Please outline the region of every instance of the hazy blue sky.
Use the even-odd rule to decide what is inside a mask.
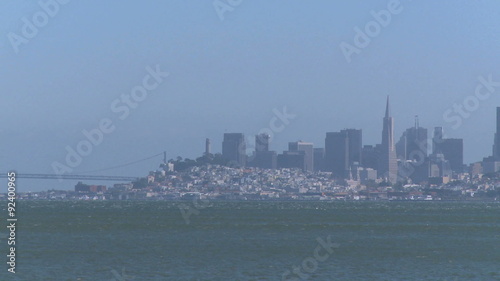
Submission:
[[[448,137],[464,138],[466,162],[476,161],[491,154],[495,124],[495,107],[500,105],[500,88],[479,103],[456,129],[442,117],[447,110],[473,96],[480,76],[500,82],[500,3],[496,0],[400,1],[399,10],[358,54],[353,54],[349,64],[339,46],[343,41],[354,46],[355,28],[363,29],[374,18],[371,12],[386,9],[390,1],[296,1],[244,0],[220,19],[211,1],[73,1],[59,6],[44,26],[43,9],[37,1],[11,1],[0,1],[0,59],[1,125],[0,172],[14,169],[21,173],[53,173],[52,162],[65,163],[66,145],[75,148],[85,137],[81,131],[98,128],[100,120],[108,117],[116,128],[73,169],[75,173],[117,165],[166,151],[169,158],[180,156],[194,158],[203,153],[205,137],[212,139],[212,151],[220,152],[223,132],[243,132],[249,138],[268,126],[275,108],[280,110],[284,107],[296,116],[284,130],[276,133],[271,148],[280,152],[286,149],[288,141],[302,140],[313,142],[316,147],[324,147],[325,132],[349,128],[363,128],[364,145],[380,143],[386,94],[391,95],[396,141],[404,129],[413,126],[414,115],[419,115],[421,126],[428,128],[431,135],[433,126],[443,126]],[[140,84],[147,74],[146,67],[156,67],[171,74],[123,119],[111,109],[113,101]],[[75,182],[21,180],[19,190],[72,189]],[[107,174],[140,176],[158,167],[161,157],[125,168],[107,171]],[[24,18],[33,23],[34,18],[42,23],[32,38],[23,37]],[[13,33],[26,39],[17,48],[11,44]]]

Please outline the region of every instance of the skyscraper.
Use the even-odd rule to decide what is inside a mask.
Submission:
[[[304,170],[306,170],[305,161],[305,151],[285,151],[281,154],[277,155],[277,164],[278,168],[298,168]]]
[[[445,139],[443,145],[441,149],[446,160],[450,161],[450,167],[453,172],[458,173],[463,173],[464,169],[464,139]]]
[[[415,161],[421,164],[427,158],[428,154],[427,133],[427,129],[423,128],[419,126],[418,117],[416,116],[415,122],[415,126],[406,130],[403,134],[400,139],[396,145],[397,158],[404,161],[408,160],[411,161]]]
[[[275,151],[269,151],[270,135],[266,134],[260,134],[255,136],[255,149],[254,156],[247,164],[250,166],[257,167],[265,169],[277,169],[277,155]]]
[[[314,156],[313,155],[314,165],[314,170],[317,171],[325,171],[324,163],[325,159],[325,149],[323,148],[314,148],[313,152]]]
[[[379,162],[379,158],[380,144],[379,144],[375,146],[371,145],[364,145],[362,149],[362,164],[361,162],[362,167],[366,168],[370,168],[376,170],[378,169]]]
[[[493,154],[493,159],[496,161],[500,161],[500,107],[497,107],[496,114],[496,132],[494,137]]]
[[[348,145],[349,153],[348,157],[350,166],[357,162],[359,166],[360,165],[362,161],[362,130],[360,129],[345,129],[341,131],[341,133],[345,131],[348,137]]]
[[[397,174],[398,166],[395,147],[394,142],[394,121],[390,113],[389,95],[387,98],[385,115],[383,119],[383,124],[382,139],[380,161],[378,172],[378,176],[381,177],[394,184],[397,182]]]
[[[435,126],[433,135],[432,154],[438,154],[443,152],[440,150],[439,144],[442,142],[444,133],[443,128],[444,127],[436,127]]]
[[[246,146],[244,136],[242,133],[225,133],[223,142],[222,147],[222,156],[227,160],[238,166],[244,167],[246,164]]]
[[[331,171],[334,177],[343,179],[348,177],[349,173],[349,140],[348,135],[346,131],[342,131],[340,132],[327,132],[325,140],[325,166],[327,171]]]
[[[449,161],[449,165],[452,171],[456,173],[463,173],[463,139],[443,138],[443,127],[437,127],[434,129],[433,142],[433,146],[432,150],[434,155],[442,154],[447,161]]]
[[[264,152],[269,151],[269,149],[270,135],[262,133],[263,134],[256,135],[255,138],[255,151],[258,152]]]
[[[362,130],[352,129],[345,129],[338,132],[329,132],[326,134],[325,145],[325,166],[328,171],[332,171],[335,177],[342,178],[349,178],[349,172],[354,164],[360,165],[362,160]]]
[[[292,152],[304,151],[304,170],[313,172],[314,166],[314,160],[313,145],[314,144],[301,141],[296,141],[298,142],[290,142],[289,145],[289,151]]]

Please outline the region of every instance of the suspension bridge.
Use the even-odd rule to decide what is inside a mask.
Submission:
[[[32,173],[28,173],[16,172],[16,178],[27,179],[46,179],[69,180],[81,180],[90,181],[94,180],[99,181],[121,181],[130,182],[136,180],[141,177],[125,176],[96,175],[87,175],[93,173],[101,173],[101,172],[128,166],[141,162],[163,155],[164,164],[166,161],[166,152],[162,152],[149,157],[137,160],[119,165],[100,169],[82,172],[78,174],[54,174]],[[7,178],[9,173],[5,172],[0,174],[0,178]]]
[[[112,181],[135,181],[140,177],[118,176],[93,175],[87,175],[65,174],[61,175],[55,174],[34,174],[20,173],[16,173],[16,178],[27,179],[48,179],[71,180],[89,180]],[[0,178],[7,178],[7,173],[0,174]]]

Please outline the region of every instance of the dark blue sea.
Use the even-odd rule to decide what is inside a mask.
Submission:
[[[214,202],[84,201],[75,202],[41,201],[18,201],[16,239],[17,243],[16,274],[8,273],[6,262],[0,274],[0,280],[219,280],[500,280],[500,204],[473,202]],[[7,243],[3,235],[0,250],[7,262]],[[6,223],[6,201],[1,219]]]

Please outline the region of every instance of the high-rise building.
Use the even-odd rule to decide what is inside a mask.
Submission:
[[[325,164],[326,170],[332,172],[334,177],[343,179],[348,177],[349,173],[349,140],[348,135],[346,131],[342,131],[340,132],[327,132],[325,140]]]
[[[423,163],[428,155],[428,150],[427,129],[420,127],[418,120],[418,116],[416,116],[415,122],[415,126],[406,130],[402,135],[400,139],[396,145],[397,158],[403,161],[414,161],[418,163]]]
[[[268,134],[260,134],[255,136],[255,151],[250,163],[246,163],[250,166],[266,169],[277,169],[277,155],[275,151],[269,151],[269,147],[270,137]]]
[[[497,107],[496,114],[496,130],[494,138],[493,153],[493,157],[495,161],[500,161],[500,107]]]
[[[438,144],[439,144],[442,142],[444,134],[443,127],[435,127],[434,129],[432,145],[432,154],[437,154],[442,153]]]
[[[346,132],[346,133],[348,137],[348,148],[349,152],[348,153],[349,165],[351,166],[357,162],[359,166],[362,162],[362,130],[360,129],[345,129],[340,132]]]
[[[378,170],[378,176],[385,179],[393,184],[397,182],[398,168],[395,145],[394,144],[394,121],[390,114],[390,110],[389,97],[387,97],[386,110],[383,120],[382,142],[381,147],[380,162]]]
[[[450,161],[445,158],[443,154],[439,153],[437,154],[432,154],[429,160],[429,168],[428,177],[451,177],[452,175],[452,170],[450,166]]]
[[[364,145],[362,149],[362,161],[361,166],[365,168],[370,168],[375,170],[376,171],[378,169],[380,149],[380,145],[375,146],[371,145]]]
[[[267,151],[265,152],[258,152],[257,155],[258,167],[265,169],[276,169],[277,167],[277,155],[276,151]]]
[[[314,160],[313,145],[314,144],[301,141],[296,141],[298,142],[289,142],[289,151],[292,152],[304,151],[304,170],[313,172],[314,168]]]
[[[453,139],[445,139],[441,146],[441,150],[445,158],[445,159],[449,161],[451,170],[457,173],[462,173],[464,169],[463,158],[463,139]]]
[[[262,133],[263,134],[260,134],[255,136],[255,151],[258,152],[262,152],[269,151],[269,149],[270,135]]]
[[[443,127],[437,127],[434,129],[433,142],[433,146],[432,150],[434,155],[442,154],[447,161],[449,161],[449,165],[452,171],[456,173],[462,173],[464,168],[463,159],[463,139],[447,138],[443,138]]]
[[[415,116],[415,125],[412,127],[404,131],[400,139],[396,145],[396,154],[398,159],[400,160],[398,168],[398,178],[402,180],[409,178],[415,183],[427,181],[429,174],[428,144],[427,133],[427,129],[420,127],[419,124],[418,116]]]
[[[313,155],[314,165],[314,170],[317,171],[325,171],[325,149],[323,148],[314,148],[313,152],[314,156]]]
[[[278,155],[277,158],[277,162],[278,168],[298,168],[304,170],[306,170],[305,161],[305,151],[284,151],[283,153]]]
[[[238,166],[243,167],[246,165],[246,146],[244,136],[244,134],[240,133],[225,133],[223,142],[222,147],[222,156],[231,163]]]
[[[353,165],[361,166],[362,160],[362,130],[352,129],[345,129],[338,132],[330,132],[326,133],[325,144],[325,164],[326,170],[333,172],[334,176],[338,178],[350,178],[350,171]]]

